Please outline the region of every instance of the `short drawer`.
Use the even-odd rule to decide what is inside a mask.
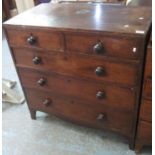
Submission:
[[[145,82],[144,83],[144,97],[147,98],[152,99],[152,78],[147,78]]]
[[[152,123],[149,123],[144,121],[140,121],[138,124],[137,139],[141,141],[141,142],[145,144],[145,143],[148,144],[152,144]]]
[[[63,44],[63,39],[61,33],[53,31],[47,31],[39,30],[41,31],[34,29],[22,28],[17,30],[15,29],[9,29],[7,30],[9,45],[11,46],[22,47],[39,48],[48,50],[52,49],[53,50],[58,50],[62,51],[64,49]]]
[[[136,91],[134,91],[129,88],[124,88],[117,86],[110,85],[99,82],[99,83],[87,80],[79,79],[75,77],[61,75],[36,71],[23,68],[18,68],[18,72],[21,80],[22,85],[26,88],[33,88],[37,90],[48,91],[49,91],[53,94],[60,96],[67,96],[70,98],[80,100],[84,100],[89,105],[99,105],[112,108],[121,111],[128,111],[133,112],[134,110],[135,101],[136,95]]]
[[[140,116],[141,120],[150,121],[151,123],[152,119],[152,101],[148,100],[144,100],[143,98],[140,110]]]
[[[86,55],[68,54],[53,52],[41,51],[41,52],[33,50],[23,49],[13,49],[13,53],[15,60],[17,66],[21,66],[30,68],[34,68],[34,69],[60,73],[64,74],[77,76],[85,78],[88,78],[100,81],[104,81],[109,82],[133,85],[137,84],[138,76],[137,76],[139,71],[138,68],[137,64],[129,63],[114,62],[106,59],[100,58],[95,58],[91,56]]]
[[[139,49],[142,48],[138,45],[142,45],[140,43],[140,41],[138,38],[134,38],[124,37],[124,38],[105,36],[94,35],[82,34],[66,34],[66,42],[67,50],[71,52],[75,52],[89,54],[93,55],[106,56],[123,58],[132,59],[139,59],[141,50]]]
[[[42,111],[69,119],[70,120],[81,124],[85,124],[89,125],[93,127],[101,128],[105,128],[113,130],[129,136],[130,131],[131,133],[132,121],[132,114],[127,112],[119,112],[115,110],[104,108],[98,105],[93,106],[87,105],[81,100],[77,100],[73,99],[60,97],[60,96],[56,97],[51,93],[47,92],[35,91],[32,89],[26,89],[26,93],[29,103],[29,107],[33,109]]]

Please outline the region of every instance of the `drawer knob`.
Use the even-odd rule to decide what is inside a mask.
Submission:
[[[101,99],[103,99],[105,97],[105,93],[101,91],[98,91],[96,95],[96,98]]]
[[[99,54],[103,52],[104,48],[101,42],[97,43],[95,46],[94,44],[93,51],[98,54]]]
[[[47,106],[50,105],[51,101],[50,99],[46,99],[43,101],[43,105]]]
[[[106,120],[106,114],[100,113],[97,117],[98,122],[99,121],[103,121]]]
[[[97,67],[95,71],[96,75],[98,76],[102,76],[104,73],[104,69],[101,67]]]
[[[43,78],[39,79],[37,82],[40,86],[44,86],[46,84],[46,80]]]
[[[31,36],[27,38],[27,42],[31,45],[34,45],[36,42],[36,38],[33,36]]]
[[[35,63],[36,65],[41,63],[41,58],[37,56],[35,57],[34,57],[32,61],[33,61],[34,65]]]

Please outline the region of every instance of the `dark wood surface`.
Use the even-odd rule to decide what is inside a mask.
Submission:
[[[95,55],[99,55],[99,57],[103,56],[116,57],[124,59],[124,58],[128,59],[132,59],[134,60],[139,59],[142,55],[141,42],[143,41],[138,37],[134,36],[126,37],[128,36],[113,35],[113,37],[110,36],[112,35],[107,35],[103,34],[103,35],[96,33],[62,33],[58,31],[54,31],[50,30],[46,31],[38,31],[38,29],[34,29],[27,27],[22,27],[20,28],[11,28],[8,30],[9,36],[9,42],[10,46],[16,47],[20,47],[22,44],[22,47],[28,47],[40,49],[53,50],[62,51],[67,50],[67,52],[73,52],[77,53]],[[101,52],[98,52],[94,51],[94,49],[95,45],[99,44],[100,43],[102,44],[102,48]],[[27,39],[33,36],[35,39],[35,43],[31,46],[27,41]],[[14,37],[17,33],[21,35],[16,35],[16,39],[14,39]],[[64,45],[65,40],[66,41],[66,45]],[[134,53],[134,49],[135,47],[136,51]]]
[[[139,119],[137,127],[136,144],[136,151],[139,152],[140,152],[143,146],[146,145],[151,145],[152,143],[152,36],[150,36],[150,40],[148,44],[146,56],[146,60],[144,73],[143,88],[142,93],[142,97],[140,107]]]
[[[97,34],[92,35],[90,34],[88,35],[80,33],[78,35],[74,33],[69,33],[65,35],[66,43],[66,49],[70,52],[75,52],[87,54],[92,54],[96,55],[98,54],[101,58],[102,54],[104,56],[116,57],[120,58],[133,59],[139,59],[139,58],[141,55],[141,42],[139,38],[134,36],[135,37],[122,37],[118,35],[113,37],[103,34],[105,35]],[[99,52],[98,53],[94,51],[94,46],[98,44],[101,43],[103,49]],[[136,52],[133,52],[133,48],[135,47],[136,48]],[[83,45],[81,46],[78,45]],[[126,49],[125,51],[123,50]]]
[[[151,23],[151,8],[147,7],[134,8],[136,7],[115,6],[99,4],[42,4],[10,20],[4,24],[4,27],[7,37],[15,65],[27,99],[32,119],[36,119],[36,110],[44,111],[80,124],[114,131],[124,135],[128,138],[130,147],[132,150],[134,147],[136,130],[142,83],[142,77],[146,43]]]
[[[147,121],[150,123],[151,121],[152,123],[152,102],[149,100],[144,100],[146,99],[142,100],[140,111],[140,120]]]
[[[86,105],[84,101],[83,100],[79,100],[67,98],[64,98],[59,96],[57,97],[53,95],[49,92],[38,91],[31,89],[26,89],[26,94],[28,98],[29,103],[31,103],[31,109],[35,109],[49,113],[51,113],[55,115],[60,117],[67,118],[72,121],[87,125],[94,126],[98,128],[107,128],[113,131],[121,133],[126,136],[128,137],[130,134],[132,129],[131,128],[132,120],[131,113],[126,111],[122,112],[108,108],[105,108],[98,104],[94,105]],[[103,119],[99,120],[97,119],[99,114],[104,114],[105,116]],[[47,99],[51,101],[48,105],[44,105],[43,102]]]
[[[152,46],[149,45],[147,48],[146,64],[145,65],[145,72],[144,77],[146,81],[143,82],[146,82],[147,82],[148,77],[151,81],[152,75]],[[144,87],[145,87],[145,83],[144,83]]]
[[[143,85],[142,96],[140,104],[138,120],[137,128],[137,132],[135,140],[136,142],[135,149],[137,153],[139,153],[144,145],[151,145],[152,143],[152,104],[152,34],[149,33],[149,41],[147,45],[146,54],[145,66],[144,70]],[[127,5],[130,6],[138,7],[141,6],[145,6],[152,7],[152,0],[133,0]],[[151,33],[151,30],[150,31]]]
[[[73,99],[75,98],[78,100],[83,100],[89,105],[99,105],[102,107],[110,107],[119,111],[128,111],[133,112],[135,101],[136,91],[129,88],[125,88],[112,85],[110,85],[106,83],[97,82],[88,80],[89,79],[82,80],[73,76],[65,76],[57,74],[51,74],[33,70],[22,68],[18,68],[18,71],[21,78],[22,85],[27,88],[32,88],[37,90],[46,91],[50,91],[51,93],[56,95],[59,94],[59,96],[66,96]],[[104,93],[103,97],[99,98],[96,96],[98,92],[102,92]],[[45,81],[43,85],[38,84],[38,79],[39,81],[42,77]]]
[[[111,33],[124,33],[136,35],[144,35],[147,33],[149,26],[151,22],[151,7],[142,7],[138,9],[134,7],[114,6],[101,4],[82,4],[78,3],[74,4],[65,4],[42,4],[37,6],[30,10],[25,12],[6,22],[5,24],[11,25],[32,26],[43,27],[54,28],[60,30],[70,30],[78,32],[79,31],[87,31],[89,30],[102,32],[106,33],[110,32]],[[143,17],[143,20],[139,19],[139,18]]]
[[[2,0],[2,7],[3,13],[2,11],[4,19],[2,20],[4,21],[10,18],[11,16],[10,12],[10,8],[9,1],[7,0]]]
[[[63,50],[64,48],[64,43],[62,34],[59,32],[53,32],[52,30],[52,36],[50,32],[48,31],[39,31],[36,29],[34,30],[30,29],[22,28],[20,29],[12,29],[8,30],[9,36],[9,44],[12,46],[21,47],[35,47],[47,50],[51,49],[54,50]],[[32,45],[27,42],[28,38],[32,36],[35,37],[36,42]],[[16,39],[13,38],[16,36]],[[15,35],[18,34],[20,35]]]
[[[105,81],[114,83],[119,84],[126,84],[131,86],[135,86],[138,82],[137,74],[139,71],[137,67],[139,65],[136,63],[125,63],[109,61],[105,59],[99,57],[95,58],[91,56],[85,55],[69,54],[65,54],[61,52],[57,52],[37,51],[18,48],[18,49],[13,48],[13,52],[15,57],[16,65],[20,67],[34,68],[35,69],[50,72],[54,72],[81,77],[86,78],[90,78],[96,80],[105,82]],[[97,67],[102,67],[103,69],[103,74],[101,75],[96,75],[95,71],[96,71]],[[33,59],[37,57],[41,58],[41,62],[37,65],[33,63]]]
[[[142,149],[144,145],[151,145],[152,143],[152,123],[148,123],[150,122],[140,120],[138,124],[137,134],[136,141],[136,145],[135,149],[138,154]]]
[[[144,145],[142,144],[151,144],[152,142],[152,123],[149,123],[145,121],[140,121],[139,124],[137,139],[140,140],[139,144],[137,145],[142,145],[140,147]]]
[[[149,99],[151,100],[152,98],[152,79],[153,78],[149,77],[145,80],[144,93],[144,98]]]
[[[15,0],[2,0],[2,12],[3,16],[2,14],[3,18],[3,21],[8,20],[10,17],[11,19],[11,13],[10,12],[11,10],[16,8],[16,4]]]
[[[152,6],[152,0],[133,0],[128,4],[131,6],[150,6],[148,7]]]

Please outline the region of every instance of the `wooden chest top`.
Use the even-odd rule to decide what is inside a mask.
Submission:
[[[148,6],[152,7],[152,0],[131,0],[131,2],[127,5],[134,6]]]
[[[44,27],[61,30],[62,31],[88,31],[90,30],[96,32],[101,32],[122,33],[136,35],[145,35],[148,31],[151,20],[151,7],[142,7],[138,9],[135,7],[116,6],[103,4],[89,4],[73,3],[65,4],[59,4],[42,4],[21,14],[6,22],[5,25],[34,26],[40,27]]]

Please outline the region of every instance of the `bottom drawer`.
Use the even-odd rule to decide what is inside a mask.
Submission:
[[[138,126],[137,140],[138,140],[142,141],[140,142],[146,144],[151,144],[152,142],[152,124],[148,122],[144,121],[140,121],[138,125]]]
[[[104,105],[99,105],[94,103],[94,105],[90,104],[90,105],[85,104],[83,101],[79,100],[75,100],[67,98],[64,98],[58,95],[59,96],[53,96],[52,93],[39,91],[38,90],[36,91],[32,89],[25,89],[28,102],[30,109],[38,110],[41,111],[53,114],[67,119],[77,123],[86,125],[99,128],[112,129],[110,130],[118,132],[126,136],[129,136],[131,132],[132,120],[132,113],[126,112],[121,112],[114,110],[105,108]]]

